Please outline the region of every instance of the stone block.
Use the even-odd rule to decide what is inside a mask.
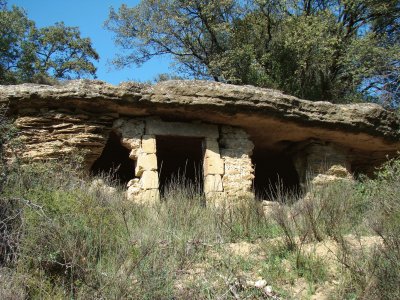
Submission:
[[[138,159],[139,151],[140,153],[140,148],[134,148],[136,149],[132,149],[129,154],[129,158],[133,160],[137,160]]]
[[[132,150],[137,151],[141,146],[141,137],[139,136],[136,138],[129,138],[121,137],[121,144],[126,148],[130,150]]]
[[[204,160],[204,174],[207,175],[216,175],[214,174],[223,175],[224,173],[224,162],[221,158],[217,157],[206,157]]]
[[[157,158],[155,154],[149,154],[141,153],[138,157],[135,170],[135,176],[142,176],[143,172],[146,171],[157,171]]]
[[[155,119],[146,119],[146,135],[176,136],[199,137],[205,137],[217,139],[219,135],[218,128],[216,125],[196,123],[167,122]]]
[[[132,186],[138,186],[140,179],[138,178],[134,178],[130,180],[127,184],[127,186],[128,188]]]
[[[210,192],[222,192],[223,190],[223,186],[222,179],[220,175],[207,175],[205,178],[204,186],[204,190],[206,194]]]
[[[144,133],[144,123],[142,120],[132,119],[128,120],[124,119],[119,119],[114,122],[113,127],[117,132],[121,134],[123,138],[135,138],[139,136],[141,137]]]
[[[322,174],[318,174],[312,179],[311,184],[314,186],[322,186],[330,184],[334,182],[336,182],[344,179],[331,175]]]
[[[89,192],[93,193],[100,192],[110,196],[115,195],[117,191],[116,188],[109,186],[105,183],[103,179],[96,179],[94,180],[93,180],[89,188]]]
[[[142,189],[132,186],[128,188],[127,193],[127,199],[141,204],[152,204],[160,199],[158,189],[140,190]]]
[[[220,158],[220,154],[218,141],[215,139],[207,139],[209,138],[205,139],[205,158]]]
[[[156,153],[156,140],[154,135],[144,135],[142,138],[142,151],[149,154],[153,154]]]
[[[339,178],[345,178],[353,176],[351,174],[346,167],[339,165],[334,165],[330,167],[329,170],[327,170],[326,174],[329,175],[335,176]]]
[[[145,190],[150,189],[158,189],[159,185],[158,174],[158,172],[154,171],[144,171],[141,177],[140,181],[140,185],[141,189]]]
[[[147,189],[149,190],[142,191],[140,195],[140,199],[143,204],[152,204],[160,199],[159,190],[157,189]]]
[[[128,200],[133,201],[137,200],[137,199],[142,191],[139,186],[134,185],[129,187],[128,188],[126,192],[126,196]]]

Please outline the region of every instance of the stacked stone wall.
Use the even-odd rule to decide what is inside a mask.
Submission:
[[[207,200],[223,200],[229,202],[241,197],[253,195],[254,170],[251,159],[254,146],[248,135],[243,129],[231,126],[207,124],[199,122],[167,122],[155,117],[129,118],[121,118],[117,119],[112,115],[105,115],[97,118],[90,114],[79,113],[67,111],[43,111],[40,116],[29,115],[21,116],[16,120],[15,125],[19,128],[24,146],[24,152],[19,155],[33,159],[44,159],[59,158],[61,154],[69,155],[74,152],[85,152],[85,162],[89,168],[100,155],[111,129],[120,137],[121,144],[130,151],[129,156],[135,163],[135,177],[127,184],[127,196],[131,200],[149,203],[159,200],[159,182],[156,136],[181,136],[202,138],[204,155],[203,167],[204,181],[204,193]],[[349,156],[345,149],[331,143],[315,140],[299,143],[292,152],[296,169],[303,187],[306,188],[307,183],[319,185],[340,179],[352,180],[350,161]]]
[[[203,144],[204,158],[203,163],[204,185],[204,191],[206,199],[216,201],[231,198],[235,198],[251,194],[254,175],[250,156],[254,146],[246,133],[241,129],[229,126],[221,126],[199,123],[166,122],[159,119],[149,117],[142,119],[119,119],[114,122],[113,128],[120,137],[123,146],[130,150],[130,158],[136,161],[135,176],[128,184],[127,194],[129,199],[142,202],[152,202],[159,199],[159,176],[157,168],[157,155],[156,136],[175,136],[198,137],[203,138]]]
[[[333,181],[342,180],[353,180],[350,161],[346,150],[331,143],[320,141],[310,141],[297,147],[294,157],[294,163],[299,176],[300,182],[304,190],[307,190],[307,185],[320,186]]]
[[[221,137],[220,142],[221,150],[221,154],[224,161],[225,169],[223,178],[224,194],[227,200],[230,198],[252,195],[252,188],[254,176],[254,169],[251,161],[251,157],[254,145],[249,138],[248,134],[244,130],[230,126],[221,126]]]

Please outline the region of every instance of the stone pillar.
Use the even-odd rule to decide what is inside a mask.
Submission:
[[[229,126],[222,126],[221,129],[220,143],[221,147],[221,155],[225,165],[225,170],[222,180],[224,188],[224,195],[229,202],[231,198],[238,198],[246,196],[253,196],[252,187],[254,176],[254,171],[251,160],[251,157],[254,145],[245,131],[241,129]]]
[[[327,142],[317,141],[311,141],[306,144],[300,145],[296,148],[293,158],[295,166],[299,176],[300,183],[303,189],[306,189],[308,184],[315,186],[318,186],[338,180],[353,180],[350,163],[345,149]]]
[[[121,143],[123,146],[131,151],[129,157],[133,160],[137,160],[138,152],[141,146],[141,139],[144,132],[145,125],[143,120],[137,119],[117,119],[113,125],[113,130],[115,130],[121,138]]]
[[[159,182],[157,161],[156,150],[156,137],[153,135],[143,135],[141,143],[141,147],[138,153],[138,157],[135,170],[135,176],[141,178],[137,183],[140,189],[138,193],[135,198],[141,202],[148,203],[153,203],[159,199]]]
[[[219,146],[218,142],[216,138],[205,138],[205,150],[203,166],[204,178],[204,192],[207,199],[222,198],[224,189],[222,181],[222,177],[224,173],[224,162],[220,155]]]
[[[127,183],[127,198],[130,200],[146,203],[151,203],[159,199],[157,163],[156,150],[156,143],[154,135],[145,135],[145,124],[144,120],[138,119],[119,119],[114,122],[113,129],[120,135],[122,145],[130,150],[129,158],[136,161],[135,173],[135,177]]]
[[[157,172],[157,170],[152,168],[157,168],[156,157],[147,156],[156,152],[155,135],[164,136],[172,136],[193,137],[204,138],[204,160],[203,164],[204,182],[204,192],[207,200],[218,198],[222,198],[224,189],[222,182],[222,177],[224,173],[224,162],[221,158],[219,150],[218,139],[219,135],[218,126],[210,124],[196,123],[166,122],[156,118],[147,118],[145,130],[146,134],[143,138],[142,143],[142,150],[145,154],[143,163],[139,156],[137,169],[142,169],[151,172]],[[152,181],[151,188],[145,190],[155,191],[155,186],[159,183]],[[140,170],[137,175],[140,176]]]

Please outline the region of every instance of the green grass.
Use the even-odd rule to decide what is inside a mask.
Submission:
[[[92,184],[92,179],[81,172],[75,163],[65,162],[34,163],[28,166],[14,166],[7,175],[0,196],[0,275],[7,280],[0,280],[0,298],[9,299],[211,299],[219,298],[235,299],[234,291],[243,298],[264,299],[262,290],[246,285],[244,281],[261,276],[284,298],[290,298],[290,286],[296,285],[300,279],[305,280],[311,295],[324,281],[332,279],[325,262],[313,253],[304,251],[304,245],[326,240],[335,240],[341,252],[336,261],[340,269],[340,283],[332,298],[394,299],[399,296],[399,282],[400,252],[399,248],[400,226],[399,200],[400,196],[400,161],[392,160],[380,171],[376,179],[365,179],[354,184],[336,184],[311,194],[312,201],[290,201],[275,212],[274,217],[264,215],[261,205],[253,199],[245,199],[237,205],[220,209],[204,204],[204,200],[192,191],[179,186],[171,190],[163,201],[151,206],[141,205],[125,200],[124,189],[107,178],[103,178],[107,185],[116,187],[112,193]],[[383,243],[367,251],[358,251],[345,240],[350,233],[355,236],[368,235],[381,235]],[[236,256],[228,249],[227,244],[244,242],[258,245],[259,256]],[[190,272],[197,269],[201,270],[188,280]],[[177,289],[178,282],[184,282],[184,288]]]
[[[43,163],[21,167],[10,175],[1,196],[3,206],[9,207],[7,214],[17,214],[16,226],[18,247],[13,250],[19,254],[9,264],[15,272],[15,277],[27,277],[28,284],[21,283],[21,290],[30,298],[56,297],[77,298],[84,298],[88,295],[104,298],[164,299],[173,297],[175,280],[179,271],[189,268],[195,263],[206,259],[208,249],[230,241],[241,240],[254,240],[263,236],[269,236],[274,229],[260,212],[260,208],[256,204],[223,210],[205,206],[202,199],[189,191],[177,188],[175,193],[169,193],[165,200],[153,206],[143,206],[127,201],[124,197],[124,191],[116,186],[115,192],[109,193],[98,187],[92,187],[90,178],[85,177],[80,171],[69,165],[52,163]]]

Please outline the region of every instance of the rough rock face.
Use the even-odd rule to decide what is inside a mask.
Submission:
[[[250,86],[240,86],[204,81],[167,81],[151,86],[132,83],[123,83],[118,86],[113,86],[100,81],[81,80],[83,81],[71,81],[59,86],[52,86],[28,84],[0,87],[0,103],[8,104],[13,113],[22,114],[40,112],[40,108],[64,108],[77,112],[81,110],[99,114],[135,116],[155,115],[192,120],[197,119],[207,122],[241,126],[254,131],[264,125],[262,133],[269,136],[268,144],[273,145],[283,138],[287,140],[305,140],[305,138],[322,138],[370,150],[393,150],[393,144],[397,144],[400,137],[400,124],[398,118],[378,105],[368,103],[344,105],[332,104],[328,102],[313,102],[286,95],[276,90],[258,88]]]
[[[96,118],[87,114],[77,114],[73,115],[59,111],[44,111],[38,116],[22,116],[16,119],[15,124],[20,131],[20,140],[24,146],[21,157],[28,160],[47,159],[54,159],[59,158],[65,155],[73,155],[78,150],[85,155],[85,162],[89,166],[99,157],[107,140],[109,129],[112,123],[112,118],[106,115]]]
[[[131,193],[137,193],[139,182],[143,186],[151,174],[154,178],[155,136],[160,133],[159,128],[186,127],[185,131],[172,129],[167,134],[184,135],[190,127],[194,133],[199,122],[203,123],[202,136],[205,140],[206,146],[204,169],[206,173],[205,182],[211,182],[215,185],[209,192],[233,194],[239,190],[248,191],[254,176],[251,158],[253,148],[270,153],[286,153],[292,157],[301,182],[305,180],[305,172],[311,171],[317,175],[326,172],[326,176],[333,176],[332,170],[343,170],[341,177],[351,177],[350,172],[368,172],[385,160],[387,155],[395,155],[400,148],[400,122],[396,115],[375,104],[336,105],[326,102],[313,102],[286,95],[275,90],[202,81],[167,81],[152,86],[133,83],[123,83],[118,86],[113,86],[100,81],[80,80],[54,86],[27,84],[12,86],[0,86],[0,105],[7,105],[12,116],[16,118],[15,123],[20,130],[20,136],[25,146],[22,156],[31,159],[55,158],[78,150],[84,152],[88,167],[100,156],[111,130],[119,134],[123,146],[130,150],[130,158],[137,161],[136,179],[130,182]],[[317,166],[324,161],[330,167],[320,172]],[[216,126],[217,134],[207,132],[206,126]],[[152,123],[163,122],[158,128]],[[151,164],[151,170],[146,169]]]

